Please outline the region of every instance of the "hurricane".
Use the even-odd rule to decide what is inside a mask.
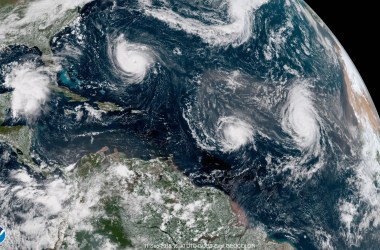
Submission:
[[[222,138],[220,143],[225,151],[233,151],[238,149],[242,146],[245,145],[253,140],[253,128],[248,124],[234,117],[221,117],[218,122],[218,132],[220,133],[220,137]]]
[[[118,75],[125,75],[126,81],[128,83],[137,83],[141,82],[144,78],[153,62],[152,52],[150,52],[149,48],[143,45],[128,43],[123,36],[119,36],[110,47],[110,55],[112,63],[115,64],[115,70],[118,70]]]
[[[8,249],[137,249],[186,244],[251,244],[260,249],[379,249],[380,205],[380,119],[365,84],[347,53],[334,35],[312,9],[303,0],[207,0],[203,1],[165,0],[101,0],[61,1],[36,0],[32,1],[8,1],[0,6],[0,209],[0,226],[8,234],[2,246]]]
[[[281,123],[284,130],[288,131],[293,137],[298,146],[305,150],[309,149],[314,151],[318,150],[319,145],[320,141],[320,132],[321,128],[319,122],[319,117],[316,109],[313,103],[313,97],[309,90],[305,87],[301,85],[296,85],[289,91],[288,96],[288,100],[283,110],[283,119]]]

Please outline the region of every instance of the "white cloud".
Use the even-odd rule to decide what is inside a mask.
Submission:
[[[4,85],[9,88],[13,89],[11,106],[12,110],[12,114],[14,118],[25,118],[27,121],[32,122],[41,114],[43,105],[48,101],[50,90],[49,88],[50,78],[43,68],[37,68],[35,65],[28,63],[21,65],[15,65],[12,69],[9,74],[6,75]]]
[[[169,8],[158,8],[160,9],[146,8],[145,13],[152,16],[157,19],[167,23],[171,28],[184,30],[188,33],[200,36],[204,41],[212,45],[227,46],[227,45],[238,46],[248,41],[252,34],[253,18],[252,12],[268,2],[268,0],[227,0],[226,2],[230,8],[228,12],[230,19],[230,23],[226,23],[221,25],[207,25],[195,19],[184,17],[176,13]],[[142,3],[149,7],[150,4]]]

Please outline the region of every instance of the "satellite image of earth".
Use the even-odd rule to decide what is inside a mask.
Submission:
[[[3,239],[0,249],[315,249],[380,249],[380,120],[364,82],[346,52],[328,28],[303,0],[4,0],[0,0],[0,225]]]

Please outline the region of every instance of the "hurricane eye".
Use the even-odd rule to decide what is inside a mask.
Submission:
[[[110,59],[115,69],[120,76],[124,79],[126,83],[133,84],[141,83],[143,81],[154,62],[154,55],[150,48],[145,45],[130,42],[126,40],[124,36],[119,36],[116,40],[111,42],[109,46],[109,52]]]

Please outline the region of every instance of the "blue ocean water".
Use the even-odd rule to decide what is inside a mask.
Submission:
[[[72,102],[60,93],[53,93],[47,106],[54,107],[36,121],[33,142],[33,149],[43,161],[65,165],[72,164],[86,154],[97,151],[104,146],[116,148],[129,156],[146,159],[172,155],[179,168],[199,186],[212,186],[225,192],[244,209],[252,225],[263,224],[272,239],[290,242],[298,249],[321,249],[321,242],[330,242],[335,249],[374,249],[379,242],[371,231],[358,246],[350,245],[340,232],[342,226],[336,206],[340,199],[351,195],[353,191],[349,187],[347,181],[353,174],[352,170],[340,168],[338,164],[354,164],[358,160],[348,152],[356,149],[343,135],[348,129],[344,127],[336,129],[337,117],[327,111],[333,103],[338,102],[345,110],[349,103],[344,94],[345,86],[341,65],[330,59],[329,52],[321,44],[313,24],[305,20],[294,4],[289,6],[282,0],[273,0],[255,11],[252,31],[254,35],[246,42],[238,46],[212,46],[198,36],[173,28],[149,15],[145,15],[136,1],[95,1],[87,5],[81,10],[79,23],[65,28],[52,38],[51,47],[53,54],[60,57],[61,70],[57,74],[57,84],[88,99],[87,104],[99,111],[97,102],[111,102],[121,107],[123,111],[113,111],[103,115],[101,120],[92,118],[91,113],[84,103]],[[306,82],[313,92],[316,109],[324,111],[320,113],[320,136],[317,142],[323,154],[311,153],[299,147],[285,130],[279,118],[292,86],[299,82]],[[114,44],[121,35],[132,44],[143,44],[154,61],[147,70],[142,82],[135,84],[126,84],[125,76],[115,66]],[[255,132],[254,142],[245,144],[235,150],[225,150],[225,144],[219,144],[220,135],[214,129],[220,125],[220,117],[234,117],[239,120],[246,120]],[[11,46],[0,54],[0,66],[11,62],[36,61],[42,65],[41,52],[36,48],[28,48],[24,46]],[[190,18],[196,18],[207,23],[205,16],[198,13],[209,13],[225,21],[227,10],[223,9],[216,14],[214,10],[205,7],[197,8],[184,2],[172,2],[172,9]],[[268,60],[264,48],[275,42],[272,58]],[[79,120],[76,114],[66,115],[66,110],[82,110],[83,114]],[[0,171],[17,167],[16,161],[10,161]],[[319,27],[323,35],[333,40],[329,31]],[[10,116],[5,124],[14,125]],[[349,120],[348,107],[343,118]],[[320,163],[326,167],[314,171]],[[10,91],[0,85],[0,92]],[[301,170],[293,170],[294,165],[299,166]],[[4,82],[4,76],[0,74],[0,82]],[[1,145],[0,150],[6,150],[7,146]],[[79,53],[69,53],[73,48]],[[286,37],[286,42],[281,42],[282,37]],[[172,53],[179,48],[181,53]],[[302,173],[311,173],[304,177]],[[237,82],[244,82],[242,87]]]

